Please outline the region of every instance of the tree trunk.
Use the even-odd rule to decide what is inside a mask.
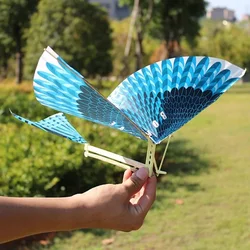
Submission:
[[[177,57],[181,55],[181,51],[180,42],[176,39],[177,40],[173,40],[167,41],[166,46],[168,58],[170,58]]]
[[[143,37],[141,27],[138,29],[137,29],[136,46],[136,54],[135,52],[136,58],[136,66],[135,71],[136,71],[142,68],[143,66],[143,44],[142,46]]]
[[[21,37],[20,28],[18,25],[16,28],[16,82],[17,84],[21,84],[22,80],[22,72],[23,68],[22,57],[22,53],[21,48],[22,50]]]
[[[1,70],[1,73],[0,80],[3,80],[7,78],[8,65],[7,58],[6,60],[4,57],[3,62]]]
[[[128,58],[131,48],[132,39],[133,35],[133,32],[135,25],[138,14],[140,0],[134,0],[134,4],[131,16],[130,26],[129,29],[126,44],[124,54],[124,66],[121,72],[121,75],[124,76],[128,75],[129,71]]]
[[[20,51],[16,53],[16,82],[17,84],[21,84],[22,80],[22,54]]]
[[[139,17],[137,18],[136,27],[136,38],[135,42],[136,48],[135,46],[136,52],[135,50],[136,62],[136,67],[135,69],[136,71],[142,68],[143,66],[143,58],[144,54],[143,45],[144,32],[143,27],[145,28],[148,24],[151,19],[153,10],[154,2],[153,0],[148,0],[148,7],[146,16],[144,17],[142,13],[142,10],[139,5],[138,10]]]

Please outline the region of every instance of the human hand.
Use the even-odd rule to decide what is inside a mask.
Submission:
[[[72,220],[75,224],[73,224],[73,228],[102,228],[126,231],[137,230],[142,226],[144,219],[155,199],[156,195],[156,177],[154,176],[148,179],[148,170],[145,168],[141,168],[133,174],[130,170],[126,170],[123,177],[123,183],[114,185],[109,184],[96,187],[82,194],[75,195],[70,198],[73,205]]]
[[[145,217],[155,199],[156,193],[156,176],[148,178],[148,172],[146,168],[141,168],[134,173],[128,170],[124,173],[123,183],[114,185],[109,184],[96,187],[82,194],[75,195],[70,197],[56,198],[40,198],[36,197],[32,198],[26,198],[6,197],[0,196],[0,243],[12,240],[26,236],[40,233],[56,231],[65,231],[82,228],[102,228],[119,230],[124,231],[129,231],[139,229],[143,223]]]

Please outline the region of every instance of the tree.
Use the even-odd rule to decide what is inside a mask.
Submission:
[[[152,17],[153,10],[154,4],[154,0],[149,0],[147,1],[143,1],[140,5],[140,7],[138,11],[138,19],[136,25],[136,63],[136,70],[139,70],[143,65],[143,55],[144,57],[143,41],[144,37],[145,29],[150,21]]]
[[[124,67],[124,48],[125,42],[127,38],[130,22],[130,17],[121,21],[116,20],[112,20],[111,22],[113,33],[113,42],[114,46],[112,52],[113,62],[114,68],[112,74],[120,76],[122,71]],[[143,49],[143,66],[147,65],[151,63],[151,57],[155,50],[160,44],[161,41],[152,37],[145,33],[142,43]],[[135,32],[132,38],[132,42],[130,52],[128,56],[128,71],[121,76],[127,77],[129,74],[133,73],[135,69],[137,64],[135,55],[136,55],[135,41],[136,37]]]
[[[143,43],[144,35],[146,28],[148,24],[151,19],[153,10],[154,2],[154,0],[141,1],[139,0],[121,0],[121,4],[126,4],[130,6],[133,6],[133,10],[132,10],[130,27],[128,33],[127,41],[124,54],[124,63],[125,68],[128,68],[128,61],[127,63],[129,53],[131,48],[131,44],[133,35],[133,31],[135,28],[136,33],[135,38],[135,47],[136,65],[135,70],[142,68],[143,64],[143,58],[144,54]]]
[[[203,0],[179,0],[171,1],[159,0],[155,0],[155,9],[153,17],[154,19],[154,23],[151,34],[165,40],[167,54],[162,56],[162,60],[166,57],[170,58],[179,55],[181,51],[181,47],[180,46],[182,38],[186,38],[190,44],[194,44],[196,36],[199,35],[200,24],[199,22],[201,17],[205,15],[206,11],[206,2]]]
[[[173,1],[159,0],[149,0],[145,1],[133,0],[120,0],[122,4],[127,4],[132,7],[133,5],[133,13],[135,12],[133,23],[136,31],[135,41],[136,61],[136,69],[141,68],[143,63],[143,40],[146,32],[150,33],[153,38],[157,37],[158,39],[165,40],[165,46],[166,48],[165,53],[161,53],[159,60],[180,55],[181,53],[181,41],[184,37],[188,42],[188,43],[194,45],[196,36],[199,34],[200,24],[200,18],[206,14],[206,2],[203,0],[177,0]]]
[[[6,33],[2,32],[0,32],[0,80],[3,79],[5,79],[7,77],[8,65],[8,60],[11,55],[11,48],[13,48],[14,47],[12,41],[12,40]],[[5,45],[7,44],[8,46]]]
[[[134,58],[133,53],[134,55],[134,46],[131,46],[130,53],[128,54],[127,61],[126,59],[128,69],[125,69],[124,64],[124,41],[126,41],[130,24],[130,18],[125,18],[127,19],[119,20],[111,20],[111,25],[113,33],[112,32],[113,46],[112,52],[113,64],[113,70],[112,74],[118,76],[127,76],[130,72],[127,70],[131,68],[135,69],[130,65],[133,65]]]
[[[139,8],[140,0],[134,0],[133,8],[131,16],[130,24],[128,32],[126,44],[124,52],[124,67],[121,73],[123,75],[127,75],[129,70],[128,69],[128,57],[130,52],[133,35],[133,32],[136,22],[139,10]],[[125,2],[126,4],[126,1]]]
[[[36,10],[38,0],[0,0],[0,37],[6,38],[0,42],[0,47],[1,49],[0,56],[3,56],[2,62],[2,66],[6,75],[7,62],[7,58],[11,55],[15,53],[16,61],[16,82],[21,84],[22,78],[22,57],[23,59],[22,48],[24,47],[25,41],[23,37],[24,30],[28,27],[31,14]]]
[[[239,66],[244,67],[250,69],[250,34],[245,32],[247,31],[240,25],[235,24],[225,21],[219,21],[203,20],[202,24],[201,35],[197,42],[197,48],[192,51],[196,54],[199,54],[217,57],[227,60]]]
[[[106,12],[98,7],[89,3],[84,0],[76,0],[72,1],[64,0],[59,1],[55,0],[40,0],[37,13],[32,16],[30,29],[26,32],[27,42],[25,61],[25,73],[28,78],[33,75],[37,61],[44,47],[50,46],[73,67],[85,75],[93,77],[97,75],[108,75],[112,70],[112,62],[110,52],[112,47],[111,30]]]

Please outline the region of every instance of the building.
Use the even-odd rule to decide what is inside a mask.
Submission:
[[[105,8],[106,8],[109,15],[111,19],[116,19],[120,20],[129,16],[130,15],[130,11],[128,7],[126,6],[122,6],[124,7],[119,6],[119,0],[89,0],[89,3],[97,3],[101,5]]]
[[[244,16],[243,14],[242,21],[250,21],[250,14],[245,14]]]
[[[226,8],[222,8],[216,7],[218,8],[213,8],[209,11],[207,13],[207,18],[214,20],[225,20],[231,22],[237,21],[236,20],[235,14],[234,10],[231,10]]]

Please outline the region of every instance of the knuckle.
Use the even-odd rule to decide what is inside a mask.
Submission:
[[[132,183],[133,183],[136,188],[140,188],[141,187],[141,183],[139,179],[135,177],[135,176],[134,174],[131,178]]]

